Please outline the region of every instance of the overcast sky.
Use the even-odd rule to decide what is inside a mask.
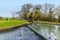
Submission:
[[[42,5],[46,3],[50,3],[56,5],[54,6],[59,6],[60,4],[60,0],[0,0],[0,16],[7,17],[11,17],[11,12],[14,11],[14,12],[20,10],[21,9],[21,5],[29,3],[34,4],[32,5],[38,4],[42,4]]]

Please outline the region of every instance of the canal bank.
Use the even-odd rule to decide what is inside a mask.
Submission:
[[[0,32],[5,31],[13,30],[24,26],[29,25],[27,24],[19,25],[21,24],[13,26],[6,28],[0,28]]]

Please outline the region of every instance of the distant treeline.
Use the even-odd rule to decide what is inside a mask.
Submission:
[[[57,22],[60,22],[60,5],[59,7],[55,7],[55,5],[53,4],[47,4],[47,3],[43,5],[37,4],[38,5],[26,4],[22,5],[22,7],[20,11],[16,12],[16,13],[20,15],[18,16],[22,19],[24,19],[30,21],[39,21],[37,20],[42,21]]]

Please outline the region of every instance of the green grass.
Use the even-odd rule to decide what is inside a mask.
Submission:
[[[28,23],[26,20],[10,20],[6,21],[7,20],[3,21],[0,21],[0,28],[8,28],[16,25],[20,25]]]
[[[40,21],[35,21],[33,22],[38,22],[44,24],[59,24],[60,26],[60,23],[56,22],[52,22]]]

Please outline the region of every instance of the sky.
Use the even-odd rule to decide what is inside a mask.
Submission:
[[[13,13],[20,10],[22,5],[25,4],[29,3],[34,5],[37,4],[42,4],[42,5],[46,3],[50,4],[48,3],[53,4],[56,6],[56,7],[60,5],[60,0],[0,0],[0,16],[5,17],[12,17],[12,13]]]

